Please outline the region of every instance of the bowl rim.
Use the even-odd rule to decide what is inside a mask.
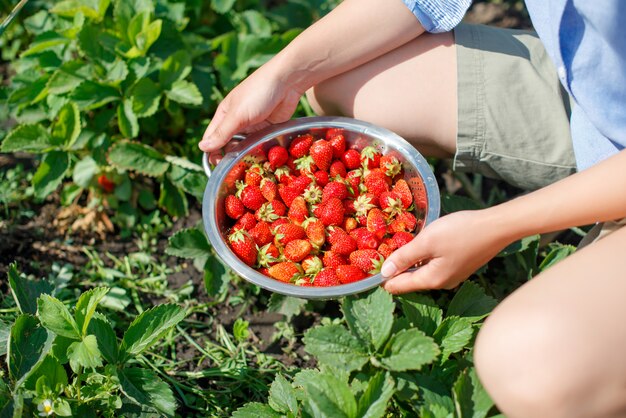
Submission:
[[[232,168],[240,159],[257,146],[278,136],[288,134],[294,131],[317,128],[337,127],[368,135],[384,141],[389,139],[393,140],[395,148],[413,162],[426,188],[428,207],[424,222],[424,228],[439,217],[440,209],[440,193],[434,174],[425,158],[410,144],[403,138],[388,129],[357,119],[331,116],[294,118],[286,122],[269,126],[247,136],[245,140],[241,141],[235,150],[228,153],[213,170],[205,188],[202,207],[202,215],[205,232],[216,253],[226,265],[246,280],[267,290],[285,295],[308,299],[332,299],[363,292],[383,283],[383,276],[379,273],[355,282],[329,287],[316,287],[302,286],[281,282],[261,274],[238,259],[230,249],[221,235],[216,215],[217,196],[221,185]]]

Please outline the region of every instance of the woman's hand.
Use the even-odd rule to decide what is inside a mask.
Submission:
[[[453,289],[493,257],[508,244],[507,240],[501,233],[490,228],[490,220],[486,210],[457,212],[443,217],[430,224],[409,243],[392,253],[383,266],[381,273],[386,277],[392,277],[384,283],[383,287],[391,293],[400,294],[415,291],[433,289]],[[422,266],[413,272],[400,273],[418,263]]]

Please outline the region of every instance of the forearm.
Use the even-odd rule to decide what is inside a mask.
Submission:
[[[411,40],[425,31],[413,13],[399,0],[345,0],[331,12],[303,32],[273,59],[270,63],[287,83],[302,92],[322,81],[349,70],[386,53]]]
[[[485,210],[484,218],[488,220],[491,229],[500,234],[504,241],[512,242],[525,236],[559,230],[570,227],[584,225],[626,217],[626,150],[586,170],[539,190]]]

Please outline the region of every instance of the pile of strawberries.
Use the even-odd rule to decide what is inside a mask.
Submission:
[[[345,132],[337,127],[301,135],[293,139],[289,147],[275,146],[268,150],[264,163],[247,164],[241,161],[230,174],[236,181],[236,192],[225,197],[225,212],[233,223],[229,230],[227,240],[232,250],[244,263],[277,280],[303,286],[333,286],[357,281],[378,272],[384,261],[394,250],[408,243],[421,228],[423,222],[412,214],[417,205],[420,214],[426,206],[426,195],[417,196],[415,201],[407,183],[403,178],[402,166],[395,157],[380,154],[375,148],[368,146],[361,151],[346,148]]]

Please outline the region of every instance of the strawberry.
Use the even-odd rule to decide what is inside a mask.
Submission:
[[[413,202],[413,196],[407,182],[403,179],[397,180],[392,189],[393,192],[397,194],[400,198],[402,202],[403,208],[408,209]]]
[[[357,228],[358,224],[357,220],[355,218],[349,217],[344,220],[344,228],[348,233],[356,228]]]
[[[338,239],[339,237],[348,235],[348,233],[340,227],[336,226],[331,226],[329,227],[328,228],[328,241],[331,245],[335,243]]]
[[[314,142],[310,147],[309,154],[315,164],[320,170],[327,171],[329,170],[333,157],[333,149],[329,142],[325,140],[321,139]]]
[[[341,284],[345,284],[357,281],[362,279],[366,277],[366,275],[359,267],[352,265],[341,265],[335,268],[336,275]]]
[[[408,243],[414,238],[412,234],[408,232],[397,232],[393,235],[392,240],[393,240],[396,247],[397,248],[399,248]]]
[[[287,209],[285,205],[279,200],[271,200],[270,204],[275,214],[282,217],[283,216],[287,213]]]
[[[298,170],[302,176],[308,176],[316,171],[316,166],[312,157],[308,155],[295,160],[295,164],[296,170]]]
[[[330,166],[329,175],[331,178],[335,178],[339,177],[341,178],[345,178],[347,174],[347,171],[345,165],[340,161],[338,160],[333,162]]]
[[[255,171],[250,170],[246,171],[245,178],[245,184],[249,185],[250,186],[259,186],[261,182],[263,179],[262,172],[263,174],[263,170],[259,165],[259,169]]]
[[[377,238],[382,239],[387,231],[387,226],[384,214],[380,209],[376,208],[370,210],[367,216],[367,229],[375,234]]]
[[[411,232],[415,230],[418,224],[418,222],[413,214],[409,212],[403,212],[395,216],[397,217],[390,223],[389,227],[390,231],[395,233],[400,232]]]
[[[281,166],[273,172],[275,176],[281,184],[289,185],[293,179],[292,175],[292,171],[289,167],[285,166]]]
[[[369,169],[379,168],[380,164],[381,155],[373,146],[368,146],[362,149],[360,156],[361,158],[361,165]]]
[[[329,176],[327,172],[319,170],[314,173],[315,180],[318,186],[322,187],[322,188],[328,184],[329,180]]]
[[[247,185],[241,190],[241,194],[240,198],[244,206],[249,209],[255,211],[261,207],[266,200],[261,191],[259,187],[255,186]]]
[[[366,249],[364,250],[358,250],[351,253],[349,257],[350,263],[360,268],[364,273],[374,274],[379,272],[383,262],[384,262],[384,257],[374,249]]]
[[[346,259],[341,255],[335,252],[331,251],[326,251],[322,259],[323,263],[323,266],[328,268],[335,269],[341,265],[347,264]]]
[[[380,167],[386,175],[392,178],[399,174],[402,168],[401,164],[396,157],[389,155],[384,155],[380,157]]]
[[[270,228],[273,232],[275,235],[277,227],[280,225],[286,224],[290,224],[290,223],[289,219],[285,217],[282,217],[271,223]]]
[[[228,237],[231,248],[236,255],[245,263],[250,266],[254,265],[257,259],[257,248],[255,242],[248,233],[242,230],[237,230]]]
[[[344,199],[348,196],[348,192],[347,188],[345,184],[337,181],[331,181],[324,187],[323,191],[322,202],[327,202],[331,198],[336,198],[340,200]]]
[[[107,193],[112,193],[115,189],[116,186],[114,182],[108,178],[104,173],[97,178],[98,183],[103,190]]]
[[[334,270],[329,268],[325,268],[317,273],[314,278],[313,285],[317,287],[323,287],[336,286],[341,284]]]
[[[325,134],[325,139],[330,141],[333,138],[339,135],[341,135],[343,136],[345,131],[341,128],[328,128]]]
[[[385,243],[381,243],[377,250],[386,260],[390,255],[391,255],[394,250],[392,247]]]
[[[288,213],[288,217],[294,224],[299,225],[309,216],[309,212],[306,201],[303,196],[297,196],[293,201],[289,208]]]
[[[270,277],[269,270],[267,267],[260,267],[257,271],[262,274],[266,276]]]
[[[284,256],[289,260],[296,262],[302,261],[305,257],[309,255],[312,249],[312,245],[308,240],[304,239],[297,239],[289,242],[285,245],[284,252]]]
[[[343,223],[344,209],[342,201],[336,197],[330,197],[326,202],[322,204],[320,219],[325,226],[336,225],[340,225]]]
[[[283,201],[287,206],[291,206],[292,203],[295,198],[300,195],[300,192],[294,187],[290,185],[288,187],[282,184],[278,186],[278,191],[279,195]]]
[[[258,221],[273,222],[277,220],[280,216],[276,213],[271,202],[265,202],[260,208],[256,210],[254,215],[256,220]]]
[[[300,276],[301,272],[300,266],[296,263],[289,261],[281,262],[270,267],[269,269],[269,273],[271,277],[277,280],[288,283],[296,279]]]
[[[228,216],[233,219],[238,219],[242,217],[245,211],[245,208],[241,200],[234,195],[228,195],[225,199],[225,211]]]
[[[360,169],[355,169],[350,171],[346,174],[345,178],[348,182],[352,188],[352,189],[356,191],[359,190],[359,187],[361,183],[363,176],[363,171]]]
[[[327,133],[326,139],[329,140],[331,146],[333,150],[333,158],[340,159],[344,153],[346,148],[346,142],[345,138],[343,134],[336,134],[329,138]]]
[[[229,183],[233,185],[236,181],[240,181],[244,179],[246,170],[248,169],[248,167],[247,163],[241,161],[235,165],[227,175],[227,181],[231,182]]]
[[[250,231],[256,224],[256,220],[254,215],[250,212],[246,212],[235,224],[232,228],[234,231],[242,229],[246,231]]]
[[[371,209],[375,208],[375,204],[372,203],[373,197],[368,194],[358,196],[355,200],[353,204],[354,212],[357,217],[366,216]]]
[[[319,272],[323,267],[322,260],[318,257],[313,255],[309,255],[302,260],[301,265],[304,270],[306,274],[315,274]]]
[[[381,241],[374,233],[370,231],[365,228],[361,227],[356,229],[349,234],[356,240],[357,246],[359,250],[373,249],[377,249]]]
[[[380,208],[391,216],[394,216],[404,211],[403,203],[399,195],[392,191],[390,192],[382,192],[379,198],[380,200]]]
[[[311,204],[315,204],[321,202],[323,194],[322,189],[318,186],[314,184],[310,184],[303,192],[303,196],[305,201]]]
[[[259,249],[257,257],[257,262],[260,266],[264,267],[268,267],[275,264],[279,261],[281,255],[277,247],[272,243],[268,243]]]
[[[317,248],[321,248],[325,242],[326,238],[325,227],[323,223],[319,220],[314,218],[308,218],[303,224],[305,231],[307,237],[313,246]]]
[[[311,178],[305,175],[300,175],[302,176],[295,177],[290,185],[292,187],[296,190],[297,190],[299,194],[302,194],[306,189],[312,182]]]
[[[308,276],[303,276],[296,279],[295,279],[293,283],[298,286],[307,287],[312,287],[313,285],[312,281],[313,279]]]
[[[274,237],[271,231],[268,223],[264,221],[259,221],[249,232],[250,236],[254,239],[255,243],[260,247],[266,245],[272,241]]]
[[[345,166],[348,170],[352,170],[360,167],[361,163],[361,155],[357,150],[351,149],[346,151],[341,157],[341,161],[343,162]]]
[[[263,178],[260,183],[260,189],[262,194],[266,200],[271,202],[276,199],[277,193],[277,187],[276,183],[271,180],[267,178]]]
[[[282,166],[287,162],[289,155],[287,149],[281,146],[273,146],[268,152],[267,156],[272,170],[276,170],[278,167]]]
[[[296,158],[300,158],[307,155],[314,140],[313,136],[309,134],[305,134],[297,137],[291,142],[289,149],[289,153],[292,157]]]
[[[372,193],[375,195],[380,196],[383,192],[387,192],[389,190],[389,186],[384,175],[379,171],[375,171],[371,170],[364,178],[364,184],[367,192]]]
[[[347,256],[354,251],[357,250],[357,243],[353,238],[348,235],[340,235],[337,239],[331,246],[331,250],[341,255]]]
[[[274,231],[275,235],[274,240],[275,245],[279,246],[284,246],[291,241],[298,239],[303,239],[307,236],[304,230],[301,226],[289,223],[285,223],[278,226]]]

